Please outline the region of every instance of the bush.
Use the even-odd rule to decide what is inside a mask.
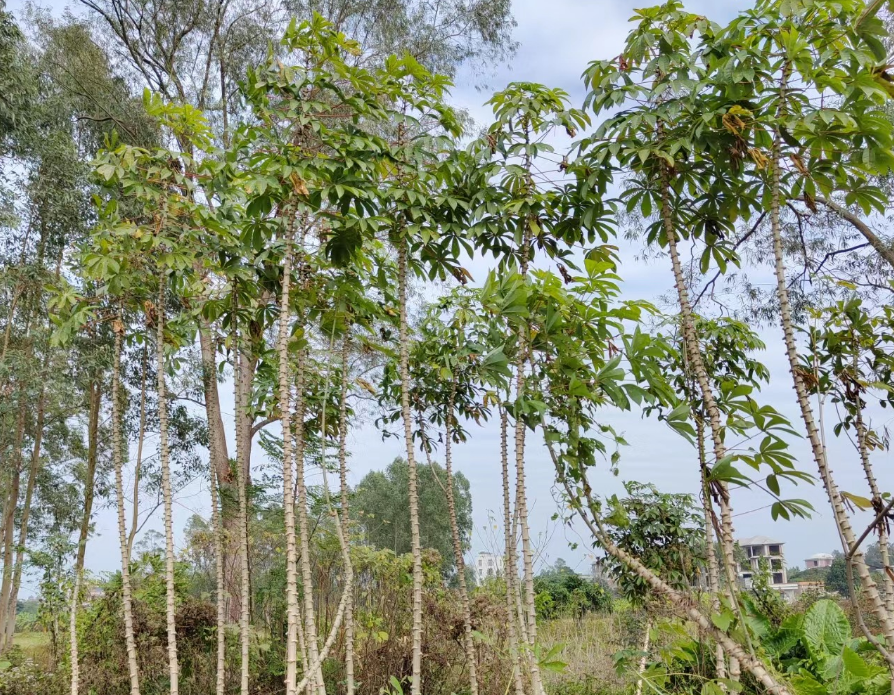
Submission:
[[[538,576],[534,581],[535,595],[535,605],[539,617],[545,619],[553,619],[561,617],[572,617],[579,618],[590,612],[611,610],[612,598],[607,588],[603,585],[571,572],[554,572]]]

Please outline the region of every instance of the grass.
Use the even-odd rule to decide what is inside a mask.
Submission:
[[[547,649],[558,644],[564,645],[558,658],[568,665],[559,672],[546,671],[543,678],[549,692],[579,695],[600,695],[610,693],[622,693],[630,682],[629,678],[616,672],[613,655],[624,647],[619,640],[621,633],[621,615],[604,613],[587,614],[582,620],[567,618],[544,621],[538,625],[538,639]]]
[[[21,632],[15,634],[13,640],[14,645],[19,646],[27,656],[31,656],[49,646],[50,642],[50,634],[43,632]]]

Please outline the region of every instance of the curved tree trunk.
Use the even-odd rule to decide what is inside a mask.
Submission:
[[[450,522],[453,547],[457,569],[460,597],[463,614],[464,638],[464,646],[468,663],[471,695],[478,695],[478,685],[475,647],[472,634],[471,611],[465,576],[465,565],[456,513],[453,485],[452,460],[452,434],[454,414],[454,406],[456,390],[456,378],[454,377],[448,404],[446,423],[445,458],[446,482],[446,492]]]
[[[501,458],[503,497],[503,514],[505,553],[504,564],[504,574],[506,586],[507,618],[510,657],[513,664],[513,678],[516,695],[523,695],[524,689],[522,664],[519,652],[517,610],[517,601],[518,593],[516,588],[517,570],[516,543],[511,507],[508,456],[508,418],[505,408],[500,406],[501,426]]]
[[[412,417],[409,398],[410,383],[409,366],[407,302],[408,242],[405,237],[400,240],[398,248],[399,316],[399,341],[401,392],[401,410],[404,428],[405,445],[409,472],[409,509],[410,513],[413,587],[412,592],[412,670],[411,695],[421,695],[422,690],[421,675],[422,647],[422,601],[423,573],[419,521],[417,479],[417,469],[412,432]]]
[[[179,668],[176,635],[176,603],[174,573],[175,567],[173,528],[173,504],[170,471],[170,456],[168,440],[168,420],[165,370],[164,337],[166,286],[164,273],[160,271],[158,299],[156,310],[156,348],[159,431],[159,455],[162,478],[162,488],[164,507],[164,524],[166,544],[165,555],[166,611],[168,661],[171,695],[179,695]]]
[[[642,579],[658,594],[666,597],[677,613],[690,619],[704,632],[710,634],[733,659],[742,664],[751,675],[772,695],[792,695],[787,687],[776,680],[761,660],[744,649],[724,631],[715,626],[689,594],[678,591],[668,584],[636,558],[614,544],[605,532],[593,498],[589,483],[585,478],[579,483],[583,488],[583,495],[572,489],[565,476],[551,443],[547,441],[546,446],[555,467],[558,481],[562,484],[568,496],[572,508],[587,526],[594,537],[607,553],[621,562]]]
[[[884,504],[869,455],[869,449],[867,445],[867,429],[862,417],[863,405],[858,391],[855,404],[855,422],[857,437],[857,446],[865,476],[870,489],[874,512],[878,514],[883,510]],[[885,592],[885,608],[894,620],[894,585],[888,572],[890,565],[888,545],[889,538],[888,534],[887,519],[882,519],[878,524],[879,546],[880,554],[884,568],[883,573]],[[853,362],[854,378],[859,379],[859,365],[857,347],[856,344]]]
[[[129,566],[130,560],[128,549],[125,518],[123,481],[124,449],[125,444],[122,440],[123,425],[122,410],[122,398],[120,383],[121,358],[124,327],[119,318],[115,323],[114,358],[112,380],[112,455],[115,472],[115,483],[119,540],[122,566],[122,607],[123,611],[125,639],[131,695],[139,695],[139,673],[133,623],[132,598]]]
[[[349,334],[346,333],[343,340],[341,357],[342,379],[340,400],[339,447],[339,470],[342,535],[347,543],[350,537],[348,522],[349,507],[346,458],[347,454],[347,430],[348,360]],[[351,589],[348,593],[345,608],[345,639],[346,695],[354,695],[356,687],[354,676],[354,635],[353,612],[353,570],[349,554],[346,569],[346,582],[350,582]]]
[[[776,291],[780,312],[780,318],[789,366],[798,403],[814,459],[828,496],[845,554],[851,552],[856,540],[848,515],[826,459],[826,453],[816,423],[806,387],[801,375],[785,272],[785,262],[782,243],[780,212],[781,199],[780,168],[781,151],[780,136],[778,131],[774,140],[772,156],[771,226],[777,286]],[[894,624],[863,557],[862,551],[855,550],[850,564],[856,569],[862,589],[868,599],[874,614],[879,621],[888,644],[894,644]],[[782,85],[782,102],[785,98],[785,76]]]

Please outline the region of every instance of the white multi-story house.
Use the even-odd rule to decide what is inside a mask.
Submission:
[[[770,574],[770,585],[781,585],[788,584],[783,547],[784,543],[764,536],[756,536],[750,538],[740,539],[738,543],[746,557],[746,565],[740,569],[739,576],[745,585],[750,587],[751,581],[761,566],[761,562],[765,561]]]
[[[475,564],[475,578],[478,585],[490,578],[498,577],[503,575],[504,565],[504,560],[502,556],[486,552],[479,552]]]

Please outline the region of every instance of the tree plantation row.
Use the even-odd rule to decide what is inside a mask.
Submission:
[[[894,148],[886,2],[850,0],[761,0],[723,26],[672,1],[635,12],[622,54],[586,66],[582,105],[561,90],[530,82],[512,82],[489,97],[490,123],[477,124],[450,103],[451,76],[466,63],[512,57],[512,18],[506,2],[301,4],[85,0],[86,19],[29,11],[27,28],[0,13],[0,146],[3,155],[2,344],[0,351],[0,693],[404,693],[762,693],[797,694],[894,692],[894,573],[888,553],[892,500],[872,468],[888,451],[887,432],[872,416],[894,402],[891,387],[894,247],[876,231],[889,209]],[[752,587],[743,587],[734,523],[737,490],[759,490],[776,522],[818,513],[833,518],[841,545],[848,602],[819,594],[795,608],[784,603],[760,567]],[[584,530],[616,589],[558,570],[537,577],[529,463],[542,445],[551,464],[563,522]],[[636,443],[608,424],[617,413],[635,413],[670,427],[701,483],[690,495],[664,493],[647,483],[626,483],[627,497],[600,494]],[[470,484],[457,469],[473,465],[501,471],[497,573],[472,583],[464,561],[470,542]],[[628,643],[587,642],[593,659],[615,658],[623,678],[570,681],[556,634],[628,618],[636,622]],[[403,443],[402,459],[350,489],[351,435],[370,425]],[[624,243],[656,261],[674,285],[667,307],[622,295]],[[99,585],[84,568],[95,515],[104,498],[115,508],[120,571]],[[758,321],[781,336],[795,420],[766,403]],[[37,623],[48,637],[49,658],[28,658],[16,631],[24,574],[40,583]],[[184,534],[173,523],[179,493],[198,481],[210,491],[211,519],[193,518]],[[500,460],[468,460],[466,443],[484,423],[499,431]],[[829,504],[817,510],[788,491],[816,483]],[[834,475],[839,469],[861,470],[861,489],[841,489]],[[850,440],[847,459],[826,456],[831,436]],[[153,549],[144,528],[157,509],[163,534]],[[788,447],[804,440],[812,459],[797,460]],[[880,566],[867,563],[863,550],[877,542]],[[748,274],[770,272],[772,292]]]

